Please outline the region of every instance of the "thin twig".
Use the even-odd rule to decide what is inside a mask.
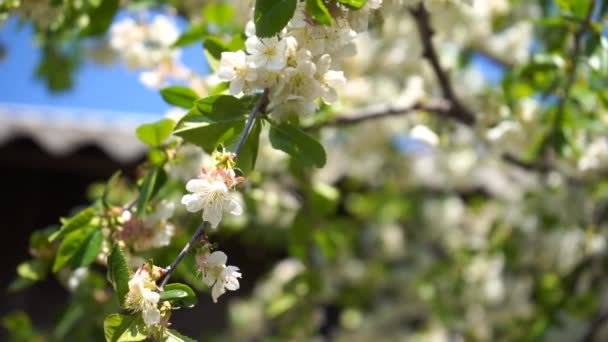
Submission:
[[[247,137],[252,126],[255,121],[256,116],[263,108],[267,103],[269,92],[268,87],[258,99],[255,104],[248,118],[245,126],[240,136],[236,146],[233,152],[238,156],[238,154],[242,147]]]
[[[208,221],[203,221],[198,227],[194,234],[192,236],[190,240],[183,248],[176,258],[170,265],[166,267],[166,272],[160,280],[159,286],[161,289],[165,286],[173,272],[174,272],[176,268],[183,259],[188,253],[192,247],[198,240],[202,235],[204,231],[208,225]]]
[[[345,126],[352,125],[367,121],[380,119],[395,116],[409,114],[418,111],[424,111],[434,113],[443,116],[449,116],[450,112],[450,105],[444,101],[433,101],[435,102],[420,103],[416,103],[412,105],[402,106],[395,106],[385,105],[369,107],[352,113],[347,116],[345,115],[341,115],[330,121],[317,123],[304,128],[307,130],[315,130],[326,127],[337,126]]]
[[[471,111],[461,103],[452,87],[448,73],[441,66],[437,53],[433,44],[432,39],[434,32],[430,22],[430,16],[428,11],[422,2],[408,10],[414,18],[417,25],[420,39],[423,46],[423,56],[428,60],[431,65],[435,75],[437,78],[444,97],[451,103],[451,115],[468,125],[473,125],[475,122],[475,117]]]
[[[194,245],[200,238],[209,224],[204,220],[198,227],[188,243],[183,248],[174,261],[170,265],[166,267],[166,272],[159,280],[159,287],[162,289],[166,284],[178,265],[189,252]],[[263,110],[267,103],[269,92],[266,88],[263,93],[256,102],[250,113],[245,126],[233,151],[234,154],[238,155],[246,139],[258,113]]]

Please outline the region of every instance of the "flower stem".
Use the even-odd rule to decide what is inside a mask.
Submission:
[[[203,221],[198,227],[188,243],[183,248],[174,261],[166,268],[166,272],[159,280],[159,286],[162,290],[167,283],[171,275],[179,264],[192,248],[193,246],[202,235],[209,222]],[[252,127],[258,112],[262,111],[268,100],[269,90],[265,89],[262,95],[259,97],[251,111],[244,128],[240,136],[236,146],[233,152],[238,156],[238,154],[242,147]]]

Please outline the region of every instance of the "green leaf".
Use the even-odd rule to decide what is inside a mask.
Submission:
[[[163,88],[160,92],[163,99],[168,103],[182,108],[189,109],[192,107],[194,101],[198,100],[198,94],[190,88],[182,86],[168,86],[170,87]]]
[[[57,272],[61,268],[68,262],[74,268],[87,266],[93,262],[101,250],[103,238],[101,230],[95,227],[88,227],[90,228],[74,231],[66,236],[59,247],[53,267],[53,272]]]
[[[115,291],[119,300],[120,305],[124,307],[124,301],[129,290],[128,283],[130,277],[130,273],[128,268],[126,259],[122,250],[118,244],[114,244],[111,252],[107,260],[107,264],[108,272],[107,276]]]
[[[153,123],[140,125],[136,130],[136,134],[141,141],[151,146],[155,147],[161,145],[171,134],[175,125],[174,121],[170,119],[162,119],[158,121]]]
[[[196,107],[202,115],[208,117],[217,122],[220,121],[230,121],[238,118],[242,118],[247,110],[243,102],[239,99],[233,96],[227,95],[216,95],[208,97],[196,101]]]
[[[221,53],[225,51],[229,51],[228,46],[219,38],[211,36],[205,38],[203,45],[205,50],[214,58],[218,61],[221,60]]]
[[[366,4],[367,0],[339,0],[337,1],[348,7],[352,9],[359,9],[361,8]]]
[[[35,281],[41,280],[45,278],[48,271],[49,264],[45,260],[37,259],[33,259],[24,262],[18,265],[17,269],[17,273],[20,277],[28,279]]]
[[[167,176],[163,169],[159,166],[155,166],[149,171],[144,180],[139,195],[136,214],[137,218],[142,218],[145,212],[145,209],[148,202],[159,190],[166,181]]]
[[[196,342],[195,340],[189,337],[185,336],[181,334],[175,330],[171,329],[165,329],[164,332],[162,339],[163,342]]]
[[[209,153],[213,152],[218,145],[223,143],[232,137],[239,134],[242,130],[245,123],[245,119],[217,122],[203,115],[194,113],[187,115],[174,132],[174,134],[181,137],[188,142],[199,146]]]
[[[333,25],[333,19],[330,13],[323,0],[306,0],[306,10],[314,19],[320,23],[327,25]]]
[[[244,174],[248,174],[254,169],[257,158],[259,146],[259,139],[261,131],[262,123],[257,119],[253,126],[240,151],[236,160],[237,166]]]
[[[110,204],[108,203],[108,199],[109,193],[112,187],[114,187],[116,183],[120,177],[121,173],[122,173],[121,170],[117,170],[111,177],[106,184],[106,185],[103,192],[101,201],[105,208],[109,208]]]
[[[147,338],[147,328],[141,316],[142,315],[131,315],[111,314],[104,320],[104,334],[107,342],[119,342],[142,341]]]
[[[271,37],[279,33],[287,24],[294,14],[297,4],[297,0],[256,0],[254,12],[254,21],[256,29],[256,35],[259,37]]]
[[[322,145],[312,137],[297,127],[287,123],[282,123],[277,125],[273,124],[270,130],[269,135],[271,145],[276,149],[282,150],[292,156],[296,161],[301,163],[306,166],[314,166],[319,168],[324,166],[326,162],[326,154]]]
[[[187,285],[179,283],[174,283],[164,286],[164,292],[160,294],[160,301],[171,301],[174,309],[183,308],[191,308],[196,304],[198,300],[194,291]]]
[[[178,47],[190,45],[198,42],[203,40],[207,34],[207,27],[206,23],[199,23],[191,26],[179,36],[179,38],[173,43],[172,47]]]
[[[182,335],[178,332],[176,330],[170,329],[165,329],[164,332],[162,339],[163,342],[196,342],[195,340],[186,336]]]
[[[232,6],[224,3],[212,3],[207,5],[203,11],[203,16],[205,20],[211,23],[222,26],[225,25],[230,24],[235,15],[235,11]]]
[[[88,25],[85,30],[81,31],[81,36],[85,37],[88,36],[98,36],[104,34],[108,29],[113,20],[114,16],[117,11],[119,7],[119,0],[103,0],[100,5],[94,8],[89,14],[89,20]]]
[[[95,213],[93,209],[89,207],[81,211],[77,214],[65,222],[59,230],[55,232],[49,237],[49,241],[53,241],[60,237],[62,237],[73,231],[86,227],[90,223],[94,217]]]

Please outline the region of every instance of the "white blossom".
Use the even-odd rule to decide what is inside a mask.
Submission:
[[[243,210],[239,202],[231,193],[231,188],[239,182],[238,178],[235,178],[233,170],[227,170],[220,169],[201,174],[201,178],[189,180],[185,188],[193,194],[183,195],[182,202],[189,212],[197,212],[203,209],[203,220],[209,222],[213,228],[217,227],[222,218],[223,212],[226,211],[234,215],[242,215]]]
[[[126,297],[125,304],[127,308],[134,312],[141,312],[144,322],[148,325],[154,325],[160,323],[161,314],[158,305],[160,298],[156,284],[151,278],[149,273],[146,269],[142,267],[131,278],[128,283],[129,291]]]
[[[216,251],[208,255],[204,255],[198,258],[197,262],[201,271],[203,282],[212,288],[212,300],[217,303],[217,299],[226,292],[226,290],[234,291],[239,289],[239,282],[238,278],[241,278],[241,274],[238,267],[234,266],[226,266],[227,256],[224,252]]]
[[[241,50],[234,52],[222,52],[221,59],[218,71],[218,76],[221,80],[230,82],[230,86],[229,90],[232,95],[237,95],[242,92],[246,81],[254,81],[257,77],[255,69],[251,68],[247,62],[246,54]]]
[[[256,36],[252,36],[247,39],[245,43],[247,51],[249,54],[249,60],[255,68],[259,68],[263,67],[270,71],[277,71],[282,69],[286,64],[287,60],[285,52],[287,47],[285,40],[281,40],[276,37],[268,38],[259,38]]]

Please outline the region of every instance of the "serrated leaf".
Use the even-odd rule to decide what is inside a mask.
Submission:
[[[66,220],[60,229],[49,236],[49,241],[53,241],[60,237],[62,237],[73,231],[86,227],[91,221],[94,217],[95,213],[93,209],[89,207],[81,211],[70,219]]]
[[[147,328],[141,316],[142,315],[131,315],[111,314],[104,320],[104,334],[107,342],[123,342],[142,341],[147,338]]]
[[[196,342],[195,340],[189,337],[185,336],[181,334],[175,330],[171,329],[165,329],[162,341],[165,342]]]
[[[254,12],[254,21],[256,29],[256,35],[259,37],[272,37],[279,33],[287,24],[294,14],[297,4],[297,0],[256,0]]]
[[[115,291],[119,300],[120,305],[124,307],[124,301],[129,290],[128,283],[130,277],[130,273],[128,268],[126,259],[122,250],[118,244],[114,244],[107,260],[107,265],[108,271],[107,276]]]
[[[314,19],[320,23],[327,25],[333,25],[333,19],[330,13],[323,0],[306,0],[306,10]]]
[[[297,127],[287,123],[282,123],[277,125],[273,124],[270,130],[269,135],[271,145],[276,149],[282,150],[292,156],[293,159],[306,166],[314,166],[319,168],[324,166],[326,162],[326,154],[322,145],[312,137]]]
[[[94,227],[90,227],[85,229],[74,231],[66,236],[59,247],[53,266],[53,272],[57,272],[58,270],[69,262],[73,268],[75,268],[87,266],[93,262],[101,250],[103,236],[98,228]]]
[[[356,10],[361,8],[366,4],[367,0],[338,0],[338,2],[352,9],[354,9]]]
[[[161,145],[171,134],[174,128],[175,124],[174,120],[168,119],[162,119],[158,121],[153,123],[140,125],[136,130],[136,134],[139,139],[143,142],[153,147]]]
[[[198,100],[198,94],[193,90],[187,87],[181,86],[171,86],[164,88],[160,91],[161,97],[168,103],[180,107],[187,109],[191,108],[194,101]]]
[[[184,308],[191,308],[196,304],[198,300],[196,295],[194,291],[187,285],[179,283],[171,283],[173,284],[168,284],[164,287],[164,291],[160,295],[160,301],[164,300],[172,302],[173,309]]]
[[[137,218],[142,218],[145,212],[145,209],[148,202],[158,191],[166,181],[166,174],[164,170],[159,166],[155,166],[149,171],[144,180],[142,185],[138,199],[137,208],[137,212],[136,214]]]

